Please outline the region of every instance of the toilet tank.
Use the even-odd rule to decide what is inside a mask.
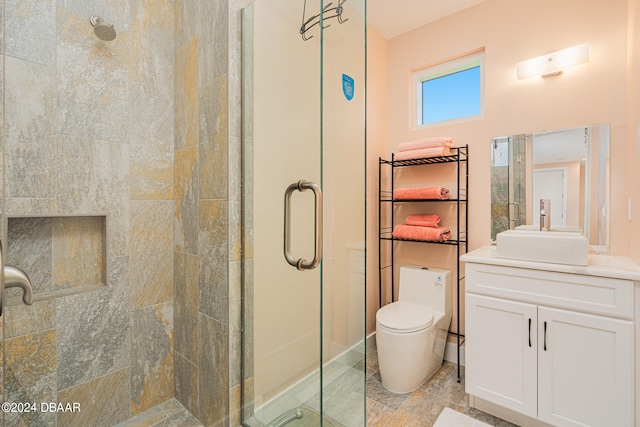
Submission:
[[[438,312],[447,313],[452,309],[452,275],[451,271],[419,266],[406,265],[400,267],[400,272],[399,293],[398,300],[427,306]]]

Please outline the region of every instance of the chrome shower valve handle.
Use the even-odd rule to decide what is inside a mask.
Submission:
[[[13,266],[5,265],[4,268],[4,285],[5,289],[17,287],[22,289],[23,293],[22,300],[25,305],[32,305],[33,301],[33,293],[31,281],[26,273],[22,269]]]
[[[7,288],[15,288],[13,287],[21,288],[23,292],[22,298],[24,305],[32,305],[33,301],[33,290],[31,282],[27,274],[20,268],[4,264],[4,260],[2,244],[0,243],[0,315],[2,315],[2,310],[4,294],[4,290]]]

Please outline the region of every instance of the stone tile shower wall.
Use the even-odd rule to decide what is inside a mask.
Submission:
[[[40,0],[31,2],[5,0],[6,142],[4,149],[6,181],[2,237],[14,264],[23,267],[43,284],[32,307],[20,306],[15,291],[4,316],[5,384],[3,400],[81,402],[81,414],[38,414],[6,418],[6,425],[113,425],[175,396],[206,425],[235,425],[239,415],[240,277],[240,7],[248,1],[206,0]],[[94,13],[114,24],[119,37],[108,43],[96,39],[88,20]],[[60,249],[86,248],[84,256]]]
[[[5,115],[3,240],[11,261],[39,279],[35,304],[29,308],[11,300],[4,315],[4,401],[79,402],[83,411],[76,414],[30,413],[20,418],[7,413],[4,425],[113,425],[174,396],[174,223],[174,125],[174,0],[43,0],[33,1],[5,0]],[[117,39],[106,43],[96,38],[88,18],[95,13],[116,26]],[[93,248],[95,266],[89,262],[78,269],[77,254],[63,248]]]
[[[234,260],[239,261],[238,215],[239,197],[239,180],[234,178],[237,167],[229,165],[239,162],[239,154],[232,151],[229,136],[235,116],[229,114],[231,94],[229,71],[229,0],[176,0],[175,107],[175,221],[174,225],[175,315],[175,397],[206,425],[230,426],[230,341],[234,343],[230,326],[230,308],[240,302],[230,302],[230,291],[236,279]],[[232,145],[239,147],[239,140]]]

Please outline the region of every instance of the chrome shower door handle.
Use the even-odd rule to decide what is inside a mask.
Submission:
[[[27,274],[20,268],[4,264],[4,258],[2,245],[0,241],[0,315],[2,315],[2,311],[4,295],[4,290],[7,288],[19,287],[23,290],[22,300],[25,305],[32,305],[33,301],[33,291],[31,282]]]
[[[322,257],[322,243],[323,207],[322,192],[319,184],[301,180],[288,186],[284,196],[284,256],[287,262],[292,266],[300,270],[314,269],[319,265]],[[314,236],[314,257],[311,261],[301,258],[296,260],[291,254],[290,246],[291,242],[291,196],[294,191],[305,191],[310,189],[314,192],[315,218],[314,224],[315,229]]]

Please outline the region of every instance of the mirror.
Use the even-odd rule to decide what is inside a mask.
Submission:
[[[494,243],[497,233],[509,229],[524,228],[539,229],[540,199],[551,199],[551,230],[581,231],[589,241],[591,251],[607,254],[609,245],[609,162],[610,128],[608,124],[598,124],[575,128],[513,135],[493,138],[491,142],[491,222],[491,238]]]

